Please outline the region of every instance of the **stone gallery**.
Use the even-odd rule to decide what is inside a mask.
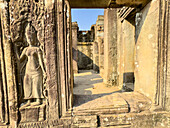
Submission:
[[[119,128],[166,128],[170,127],[170,51],[169,43],[170,11],[170,4],[169,0],[0,0],[0,84],[0,128],[95,128],[99,127],[104,128]],[[75,106],[76,99],[73,92],[74,86],[74,73],[78,73],[80,69],[92,69],[95,73],[99,73],[103,80],[103,82],[108,88],[112,86],[119,88],[121,91],[113,92],[107,95],[100,95],[78,106]],[[95,25],[92,25],[90,31],[79,31],[77,22],[71,22],[71,8],[104,8],[104,17],[99,15]]]

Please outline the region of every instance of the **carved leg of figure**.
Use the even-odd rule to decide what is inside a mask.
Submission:
[[[40,98],[38,98],[35,100],[37,101],[31,104],[32,106],[36,106],[41,104],[41,102]]]
[[[31,102],[31,100],[28,100],[26,104],[20,107],[23,108],[30,106]]]

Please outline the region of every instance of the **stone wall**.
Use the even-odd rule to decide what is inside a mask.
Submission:
[[[103,78],[104,70],[104,17],[105,16],[99,15],[96,22],[95,35],[95,43],[97,44],[94,44],[94,48],[95,48],[94,54],[97,54],[95,55],[94,56],[94,64],[95,64],[94,68],[99,70],[95,72],[100,72],[100,74]]]
[[[145,95],[151,99],[153,103],[153,109],[160,109],[169,110],[169,88],[168,84],[169,80],[169,67],[168,54],[169,56],[168,38],[169,30],[168,32],[169,11],[169,5],[167,1],[151,1],[143,8],[137,10],[128,7],[124,7],[118,11],[118,48],[117,46],[118,54],[118,65],[119,83],[119,87],[122,88],[122,84],[126,86],[126,82],[131,81],[131,84],[135,80],[134,90],[141,93]]]
[[[124,10],[125,9],[119,10],[118,17],[118,29],[117,33],[118,37],[118,43],[117,45],[118,53],[117,60],[118,58],[117,66],[118,66],[117,70],[119,78],[119,86],[121,89],[124,85],[124,88],[132,88],[130,89],[134,90],[134,61],[135,43],[135,15],[133,15],[134,10],[132,8],[128,8],[127,13],[129,9],[129,14],[125,16],[122,16],[122,10]],[[125,18],[122,18],[123,17]]]
[[[164,1],[164,7],[162,11],[163,13],[162,18],[164,22],[163,27],[162,25],[162,30],[164,30],[163,34],[162,35],[164,38],[164,40],[162,40],[163,44],[165,45],[170,42],[169,37],[170,39],[170,21],[169,23],[170,19],[170,7],[168,2],[170,1]],[[168,59],[167,62],[168,64],[166,70],[167,68],[166,73],[166,75],[164,75],[164,79],[165,77],[167,78],[166,83],[165,85],[164,83],[164,91],[162,92],[166,93],[164,95],[164,99],[165,101],[163,105],[165,109],[166,110],[170,111],[170,85],[169,87],[170,81],[170,69],[169,71],[170,67],[170,44],[169,46],[168,44],[166,49],[168,49],[167,56],[166,55],[167,54],[163,54],[166,56],[164,58],[166,57]],[[166,65],[166,61],[164,60],[163,61],[164,65]],[[166,52],[166,50],[163,51]]]
[[[93,54],[93,49],[92,45],[93,47],[93,42],[78,42],[77,46],[78,56],[78,69],[80,70],[84,69],[82,70],[87,70],[92,69],[93,63],[93,57],[92,52]]]
[[[150,98],[154,102],[156,97],[157,79],[157,74],[159,69],[157,69],[158,63],[158,46],[159,20],[159,1],[151,1],[147,6],[138,13],[136,15],[136,47],[135,66],[135,91],[138,91],[144,94]]]
[[[78,35],[77,39],[78,37],[78,42],[93,42],[94,40],[94,34],[93,36],[94,32],[95,31],[91,30],[89,31],[78,31]]]
[[[24,127],[46,127],[48,122],[54,122],[54,120],[59,120],[59,116],[63,116],[67,110],[72,107],[72,86],[73,84],[71,76],[73,77],[71,66],[72,68],[71,45],[71,16],[69,3],[64,1],[57,1],[29,0],[14,1],[6,1],[2,4],[1,17],[0,34],[1,38],[0,45],[0,69],[1,73],[0,80],[1,84],[0,91],[1,91],[0,98],[0,123],[1,127]],[[48,124],[49,127],[52,127],[52,124]]]
[[[140,92],[144,94],[150,98],[153,102],[153,103],[157,108],[161,108],[165,110],[170,110],[169,106],[170,102],[169,97],[169,58],[168,60],[169,52],[169,44],[168,46],[169,41],[168,39],[169,35],[169,31],[168,27],[169,23],[169,9],[170,9],[168,1],[162,0],[164,1],[152,1],[136,15],[136,42],[135,73],[136,80],[135,85],[135,90]],[[146,75],[141,75],[144,74]]]
[[[99,71],[99,53],[98,48],[99,50],[98,46],[99,47],[97,42],[95,41],[93,44],[93,68],[94,72],[98,73]]]
[[[77,49],[78,37],[78,28],[79,30],[77,22],[73,22],[72,25],[72,50],[73,54],[72,52],[73,56],[73,69],[74,73],[78,73],[78,53]]]
[[[93,65],[93,46],[92,48],[93,44],[95,31],[94,25],[92,25],[91,28],[91,30],[87,31],[77,31],[77,35],[72,36],[74,43],[74,48],[76,45],[77,50],[76,55],[77,53],[77,60],[78,70],[87,70],[92,69]],[[75,31],[74,34],[76,34]]]

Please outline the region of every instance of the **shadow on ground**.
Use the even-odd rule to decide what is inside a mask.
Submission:
[[[122,90],[118,90],[120,91],[116,91],[111,93],[95,94],[89,95],[91,94],[87,95],[78,95],[74,94],[73,97],[74,95],[74,106],[76,107],[88,102],[102,97],[108,95],[110,95],[116,93],[122,93]]]
[[[75,107],[96,99],[104,96],[109,95],[116,93],[121,93],[123,92],[116,87],[105,87],[107,86],[103,84],[103,80],[100,75],[93,72],[93,70],[80,70],[79,73],[74,75],[74,90],[73,88],[74,96],[74,105]]]

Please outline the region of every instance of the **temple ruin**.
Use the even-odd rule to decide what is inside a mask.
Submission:
[[[94,128],[98,127],[105,128],[123,127],[126,128],[170,128],[170,59],[169,38],[170,4],[169,0],[0,0],[0,59],[0,128],[86,128]],[[75,106],[76,99],[73,92],[75,85],[74,74],[78,73],[82,69],[91,69],[95,73],[100,75],[100,79],[104,79],[101,85],[106,85],[107,89],[107,94],[97,94],[88,98],[88,102],[80,101],[82,104]],[[76,22],[71,22],[71,8],[104,8],[104,15],[98,17],[95,25],[92,25],[90,31],[80,31]],[[112,87],[117,87],[119,91],[112,90]],[[98,75],[94,80],[98,80]]]

